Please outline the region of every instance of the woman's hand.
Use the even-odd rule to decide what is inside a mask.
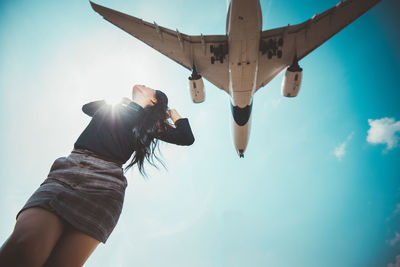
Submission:
[[[132,101],[133,101],[138,104],[144,108],[148,106],[153,106],[157,102],[155,90],[144,85],[134,85],[132,89]]]
[[[175,122],[181,118],[180,114],[174,109],[169,109],[167,112],[169,118],[171,118],[175,125]]]

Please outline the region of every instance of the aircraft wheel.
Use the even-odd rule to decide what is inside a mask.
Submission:
[[[215,62],[215,57],[211,57],[211,64],[214,64]]]

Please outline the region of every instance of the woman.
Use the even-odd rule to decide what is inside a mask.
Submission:
[[[68,156],[57,159],[53,164],[47,178],[30,198],[18,214],[16,224],[12,234],[0,249],[0,267],[11,266],[15,267],[58,266],[82,266],[100,242],[105,243],[117,223],[122,208],[127,182],[121,166],[133,155],[132,159],[125,170],[136,164],[141,173],[145,174],[143,166],[145,159],[152,165],[156,165],[154,160],[158,139],[178,145],[192,145],[194,138],[188,120],[182,117],[173,109],[168,111],[168,100],[165,94],[142,85],[135,85],[132,90],[132,100],[125,98],[121,103],[114,106],[107,105],[104,101],[91,102],[83,106],[82,110],[92,118],[89,124],[76,141],[73,152]],[[174,127],[167,122],[169,118],[173,121]]]

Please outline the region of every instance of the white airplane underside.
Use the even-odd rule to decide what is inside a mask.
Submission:
[[[220,89],[229,94],[231,98],[232,126],[232,131],[235,148],[239,156],[243,157],[249,139],[253,98],[256,91],[267,84],[282,71],[287,69],[282,84],[282,94],[287,97],[296,97],[299,91],[302,78],[302,70],[298,64],[300,60],[382,0],[352,0],[342,1],[332,8],[320,14],[316,14],[310,19],[300,24],[262,31],[262,14],[259,0],[231,0],[229,4],[225,35],[209,35],[191,36],[159,26],[155,23],[150,23],[137,18],[99,5],[91,2],[92,8],[108,21],[167,56],[193,73],[189,78],[189,84],[191,96],[194,103],[202,103],[205,99],[203,77]]]

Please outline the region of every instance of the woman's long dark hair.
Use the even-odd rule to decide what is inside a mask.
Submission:
[[[162,92],[156,89],[156,96],[157,102],[155,105],[144,108],[142,113],[143,115],[140,119],[138,124],[132,130],[134,141],[135,151],[132,159],[128,166],[124,169],[126,171],[136,163],[140,172],[146,178],[146,173],[143,166],[145,159],[153,166],[156,167],[155,159],[165,166],[161,160],[155,153],[159,150],[157,137],[162,136],[166,133],[168,125],[169,126],[167,113],[168,107],[168,97]]]

